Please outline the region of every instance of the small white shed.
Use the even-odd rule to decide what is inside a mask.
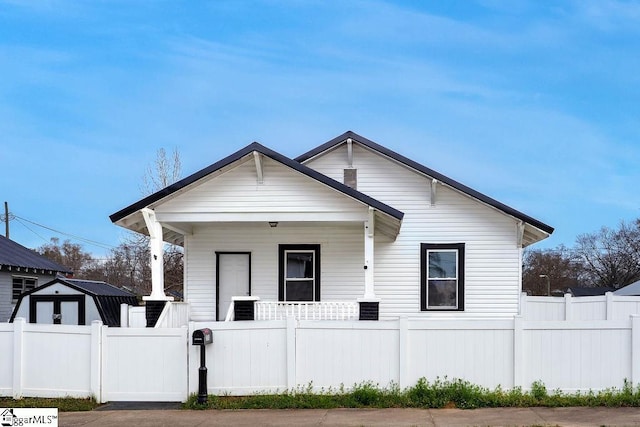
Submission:
[[[123,303],[134,306],[139,305],[136,296],[131,293],[104,282],[96,281],[57,278],[41,286],[22,294],[19,299],[10,320],[12,323],[16,317],[26,318],[30,323],[78,325],[87,325],[96,320],[100,320],[107,326],[120,326],[120,308]]]

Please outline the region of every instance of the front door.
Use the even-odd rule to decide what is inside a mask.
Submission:
[[[250,295],[251,262],[251,257],[250,253],[224,252],[216,252],[216,319],[219,321],[224,320],[230,305],[232,297],[237,296],[246,296]]]

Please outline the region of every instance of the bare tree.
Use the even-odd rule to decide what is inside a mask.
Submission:
[[[616,289],[627,285],[640,279],[640,219],[629,223],[622,222],[617,230],[606,227],[601,228],[599,232],[579,236],[576,243],[576,253],[581,258],[588,276],[593,286],[608,286]]]
[[[146,196],[154,193],[174,183],[180,179],[181,175],[181,162],[180,155],[175,147],[169,159],[164,148],[160,148],[157,152],[156,159],[152,165],[148,165],[142,178],[141,192]]]
[[[36,247],[36,252],[55,262],[72,270],[76,276],[82,275],[83,270],[89,266],[93,260],[91,253],[85,252],[80,244],[71,243],[68,239],[61,243],[59,239],[54,236],[49,242],[37,248]]]
[[[531,295],[547,295],[547,279],[552,292],[556,290],[566,291],[567,287],[578,286],[582,286],[585,279],[584,269],[580,258],[576,256],[574,251],[565,247],[563,244],[554,249],[542,250],[525,250],[523,261],[523,290]],[[542,275],[547,277],[540,277]]]

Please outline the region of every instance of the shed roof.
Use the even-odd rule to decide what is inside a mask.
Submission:
[[[51,271],[69,274],[73,272],[69,269],[39,254],[33,250],[27,248],[3,236],[0,236],[0,267],[7,266]]]
[[[124,290],[115,286],[102,281],[97,281],[78,279],[58,279],[59,282],[73,285],[75,288],[93,296],[136,296],[132,293]]]

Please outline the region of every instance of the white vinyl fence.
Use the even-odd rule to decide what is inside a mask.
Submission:
[[[521,297],[520,313],[524,320],[539,320],[543,321],[562,320],[576,320],[580,321],[603,320],[627,320],[632,314],[640,314],[640,296],[618,296],[609,292],[601,296],[574,297],[567,293],[562,297],[528,296],[523,293]]]
[[[206,327],[213,330],[213,344],[207,347],[208,387],[210,393],[240,395],[256,392],[275,392],[311,386],[315,390],[347,388],[359,383],[371,382],[382,387],[397,383],[401,388],[412,386],[422,377],[428,380],[460,378],[488,388],[496,387],[529,389],[533,381],[542,381],[548,388],[569,391],[622,387],[625,380],[640,384],[640,317],[634,315],[625,320],[595,321],[527,321],[518,316],[511,320],[500,319],[458,320],[414,320],[405,318],[394,321],[367,322],[363,321],[299,321],[292,318],[280,321],[257,322],[204,322],[191,324],[190,331]],[[198,347],[190,349],[190,392],[197,392]]]
[[[0,396],[23,397],[95,397],[100,403],[111,400],[156,401],[181,401],[187,398],[187,328],[110,328],[95,320],[91,326],[78,326],[31,324],[20,318],[13,323],[0,323],[0,345],[2,349],[0,360]]]
[[[278,392],[311,386],[315,390],[347,388],[359,383],[370,382],[383,387],[396,384],[402,388],[413,386],[422,376],[428,380],[460,378],[488,388],[529,388],[534,381],[542,381],[548,388],[569,391],[623,387],[625,379],[636,385],[640,384],[640,316],[629,313],[633,298],[620,301],[608,295],[599,299],[523,297],[523,315],[508,319],[402,319],[387,321],[329,321],[297,320],[292,317],[282,320],[222,322],[192,322],[181,328],[109,328],[96,321],[91,326],[75,326],[28,324],[22,319],[0,325],[0,396],[74,396],[78,397],[93,396],[99,401],[183,401],[198,390],[199,347],[190,344],[193,331],[206,327],[212,329],[213,343],[206,346],[206,365],[208,369],[208,391],[213,394],[243,395],[258,392]],[[545,315],[556,320],[536,320]]]

